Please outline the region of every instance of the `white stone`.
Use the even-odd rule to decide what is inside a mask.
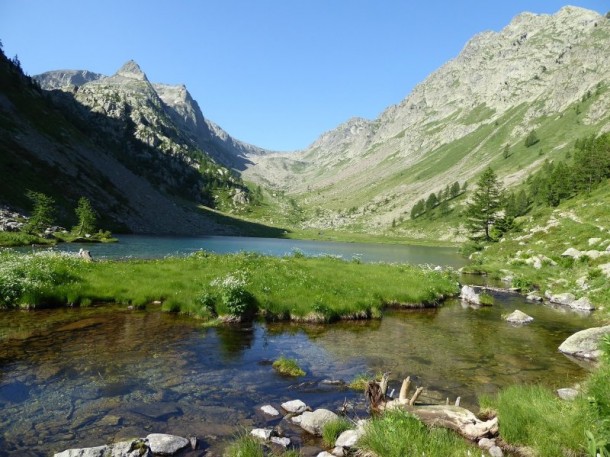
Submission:
[[[575,399],[576,399],[579,394],[579,391],[575,389],[571,388],[561,388],[556,391],[559,397],[564,400],[571,401]]]
[[[595,259],[599,258],[602,254],[598,251],[596,250],[588,250],[590,251],[586,251],[584,254],[591,259]]]
[[[347,430],[341,433],[335,442],[335,446],[338,446],[348,448],[354,447],[365,431],[361,428],[359,429],[353,429]]]
[[[478,443],[478,446],[482,449],[483,449],[487,450],[496,445],[495,440],[493,439],[485,438],[481,438]]]
[[[188,439],[174,435],[166,434],[154,433],[149,435],[145,438],[148,440],[150,449],[154,454],[169,455],[174,454],[180,450],[186,448],[190,443]]]
[[[479,305],[480,305],[480,295],[476,293],[476,291],[471,286],[465,285],[461,288],[461,292],[460,297],[465,301],[472,304]]]
[[[582,252],[572,247],[571,247],[564,251],[561,255],[561,256],[566,257],[573,257],[571,258],[577,259],[581,257],[582,256]]]
[[[488,451],[491,457],[502,457],[504,456],[503,452],[501,448],[497,446],[492,446]]]
[[[507,316],[505,318],[506,321],[515,324],[523,324],[531,322],[534,320],[532,317],[526,314],[519,310],[516,310]]]
[[[298,417],[298,425],[309,433],[316,435],[321,435],[324,425],[329,422],[338,419],[338,415],[333,412],[322,408],[312,412],[306,411]],[[296,416],[291,419],[295,422]]]
[[[281,407],[288,412],[291,413],[299,414],[303,412],[307,409],[307,405],[303,402],[302,401],[297,399],[297,400],[288,401],[281,404]]]
[[[291,444],[291,440],[290,439],[286,437],[282,437],[272,436],[270,439],[271,442],[286,448],[287,447]]]
[[[256,428],[258,429],[254,429],[251,431],[251,435],[266,441],[270,439],[272,433],[272,429],[266,429]]]
[[[270,405],[265,405],[260,408],[262,412],[268,415],[273,416],[277,416],[281,414],[272,406]]]
[[[590,238],[588,241],[588,245],[591,246],[597,245],[601,240],[601,238]]]
[[[598,267],[602,272],[605,275],[609,278],[610,278],[610,263],[606,263],[608,264],[603,264],[598,266]]]
[[[539,302],[543,301],[543,298],[541,297],[536,293],[529,293],[526,297],[527,300]]]
[[[334,455],[326,451],[323,451],[316,455],[318,456],[315,457],[335,457]]]

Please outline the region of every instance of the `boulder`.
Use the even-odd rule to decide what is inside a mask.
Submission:
[[[561,293],[563,294],[551,295],[550,294],[549,301],[552,303],[568,306],[573,302],[575,301],[575,297],[573,294],[569,293]]]
[[[561,255],[561,256],[566,257],[571,257],[575,259],[579,258],[583,255],[582,252],[572,247],[571,247],[564,251]]]
[[[302,413],[307,410],[307,405],[303,402],[302,401],[297,399],[298,400],[294,400],[282,403],[281,406],[284,410],[290,413],[298,414]]]
[[[264,413],[271,416],[277,416],[280,414],[273,406],[269,405],[265,405],[260,408],[262,411]]]
[[[108,450],[108,446],[99,446],[97,447],[86,448],[78,449],[72,449],[66,450],[62,452],[54,454],[54,457],[103,457]]]
[[[587,297],[581,297],[581,298],[570,303],[569,306],[570,308],[578,310],[589,311],[595,310],[595,307]]]
[[[562,399],[564,400],[571,401],[575,399],[576,399],[579,394],[579,391],[575,389],[571,388],[561,388],[556,391],[558,396]]]
[[[498,446],[492,446],[488,451],[491,457],[503,457],[504,455],[502,449]]]
[[[536,293],[529,293],[526,297],[526,299],[531,301],[542,302],[543,300],[543,298],[539,295]]]
[[[482,438],[478,441],[478,445],[480,449],[488,450],[492,447],[496,445],[495,439],[483,438]]]
[[[351,448],[355,446],[360,438],[364,434],[364,430],[361,428],[357,429],[353,429],[347,430],[340,434],[336,441],[335,446],[345,448]]]
[[[519,310],[516,310],[504,318],[506,319],[505,320],[510,323],[517,324],[525,324],[533,321],[534,319],[530,316],[526,314]]]
[[[583,358],[596,360],[601,356],[602,352],[599,348],[600,341],[604,335],[610,334],[610,325],[606,326],[587,329],[576,333],[567,338],[559,347],[559,351],[565,354]]]
[[[148,440],[150,449],[155,455],[171,455],[187,447],[190,443],[188,439],[174,435],[157,433],[147,435],[146,439]]]
[[[464,285],[461,290],[460,296],[462,300],[472,304],[479,305],[481,304],[480,297],[480,295],[476,293],[476,292],[473,287],[466,285]]]
[[[338,419],[338,415],[333,412],[322,408],[312,412],[306,411],[301,415],[292,418],[292,421],[308,432],[315,435],[321,436],[322,430],[325,424],[331,421]]]
[[[588,245],[591,246],[597,245],[601,240],[601,238],[590,238],[588,241]]]

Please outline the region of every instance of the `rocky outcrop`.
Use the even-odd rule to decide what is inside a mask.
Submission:
[[[610,22],[597,12],[566,6],[553,15],[524,13],[517,16],[499,32],[487,31],[474,36],[455,59],[448,62],[415,87],[404,100],[388,108],[375,120],[354,118],[323,134],[307,148],[294,154],[279,154],[251,157],[255,165],[245,171],[246,178],[283,189],[292,194],[303,195],[311,206],[322,208],[303,226],[325,228],[331,219],[335,227],[366,226],[370,231],[392,226],[392,222],[409,216],[410,209],[420,199],[442,190],[456,181],[462,182],[478,175],[497,155],[498,144],[521,145],[530,131],[545,123],[556,122],[565,114],[569,114],[589,91],[594,99],[586,109],[580,104],[582,122],[595,124],[598,132],[610,129],[610,114],[607,109],[610,96],[606,93],[596,93],[597,84],[604,85],[610,70],[610,61],[604,57],[610,53]],[[548,143],[543,146],[553,156],[568,147],[566,143]],[[358,196],[359,207],[336,208],[338,201],[352,202]],[[510,182],[521,180],[526,173],[525,169],[505,177]],[[540,166],[543,160],[531,157],[531,169]],[[455,150],[466,150],[458,159]],[[418,172],[411,172],[416,165]]]
[[[610,334],[610,325],[608,326],[600,327],[583,330],[574,334],[565,340],[559,347],[559,351],[565,354],[581,358],[596,360],[601,356],[602,352],[599,347],[602,338],[606,335]]]

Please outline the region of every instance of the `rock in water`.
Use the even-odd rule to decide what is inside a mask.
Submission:
[[[461,290],[460,297],[465,301],[472,304],[479,305],[481,304],[480,297],[480,295],[476,293],[476,291],[471,286],[465,285],[464,285]]]
[[[295,422],[302,428],[308,432],[315,435],[321,436],[324,425],[328,422],[338,419],[338,415],[333,412],[325,409],[318,409],[312,412],[305,411],[302,415],[292,419],[294,423],[294,419],[299,419]]]
[[[307,405],[303,402],[302,401],[297,399],[297,400],[288,401],[281,404],[281,407],[288,412],[291,413],[299,414],[303,412],[307,409]]]
[[[152,452],[156,455],[171,455],[189,446],[190,442],[185,438],[173,435],[154,433],[149,435],[145,438],[149,441],[149,446]]]
[[[525,324],[533,321],[534,319],[530,316],[526,314],[519,310],[516,310],[507,316],[505,318],[506,321],[515,324]]]
[[[602,352],[599,346],[603,336],[610,334],[610,325],[602,327],[592,328],[580,331],[567,338],[559,347],[559,351],[572,356],[596,360],[601,356]]]

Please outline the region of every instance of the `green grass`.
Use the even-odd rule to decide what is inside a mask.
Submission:
[[[469,445],[456,434],[446,429],[438,428],[428,428],[416,418],[401,410],[391,410],[378,417],[372,419],[366,428],[365,434],[359,441],[357,446],[363,453],[370,452],[379,457],[430,456],[449,456],[456,457],[477,455],[477,449]]]
[[[343,432],[353,427],[350,421],[344,418],[339,418],[328,422],[323,426],[322,435],[323,443],[329,448],[333,448],[337,439]]]
[[[378,372],[373,376],[366,373],[361,373],[355,376],[348,384],[348,386],[350,389],[364,392],[369,382],[373,380],[381,381],[383,373]]]
[[[34,244],[41,245],[53,245],[58,241],[51,239],[47,239],[21,232],[6,232],[0,231],[0,246],[7,247],[22,246],[26,246]]]
[[[281,457],[298,457],[300,456],[299,452],[295,450],[291,450],[268,453],[260,440],[253,436],[244,432],[233,441],[225,450],[222,457],[265,457],[271,455]]]
[[[294,359],[289,359],[282,356],[273,362],[273,368],[279,373],[286,376],[290,376],[295,377],[303,376],[307,373],[298,365],[298,362]]]
[[[32,255],[3,252],[0,258],[0,278],[16,275],[23,279],[21,286],[12,292],[13,298],[5,303],[5,307],[22,305],[45,306],[91,302],[113,302],[142,306],[157,300],[161,301],[163,309],[208,319],[225,314],[239,314],[250,310],[253,305],[259,314],[270,320],[333,321],[339,319],[357,319],[378,317],[382,308],[389,304],[409,307],[424,304],[436,305],[445,296],[457,293],[457,282],[450,272],[437,272],[401,264],[364,264],[343,261],[332,257],[308,258],[296,256],[280,258],[251,254],[218,255],[199,253],[190,256],[153,260],[105,261],[86,263],[72,257],[52,254]],[[30,265],[47,269],[50,273],[33,283],[28,280]],[[70,281],[54,281],[56,271],[59,275],[69,272]],[[0,283],[10,287],[13,282]]]

